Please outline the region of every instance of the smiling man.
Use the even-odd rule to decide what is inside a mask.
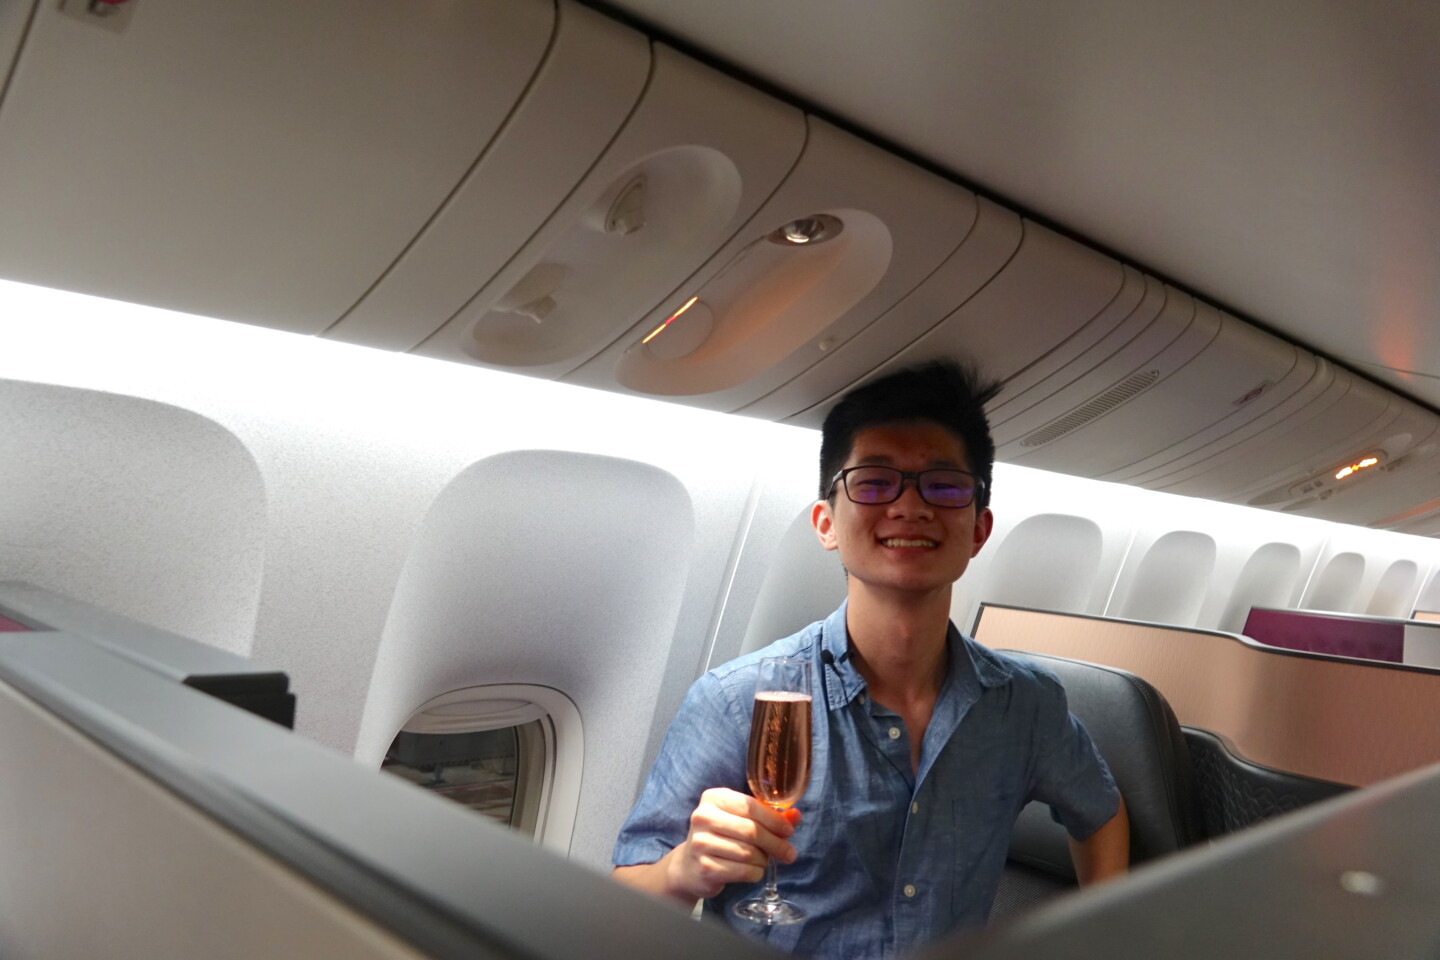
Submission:
[[[1081,883],[1122,873],[1128,861],[1128,823],[1119,791],[1081,724],[1068,712],[1063,690],[1053,675],[1032,664],[994,653],[961,634],[949,620],[952,588],[989,537],[994,522],[988,506],[994,451],[983,406],[998,390],[961,367],[938,363],[894,373],[845,395],[827,417],[822,430],[820,498],[811,513],[820,546],[837,552],[847,574],[847,599],[828,619],[701,676],[685,699],[614,851],[616,879],[689,906],[702,897],[708,910],[742,933],[799,954],[849,960],[894,957],[935,937],[983,923],[995,894],[1016,816],[1029,800],[1044,801],[1067,830]],[[746,751],[759,659],[777,655],[811,661],[813,754],[809,787],[788,816],[775,812],[747,794]],[[779,859],[781,893],[809,913],[799,924],[767,926],[733,916],[733,904],[754,895],[768,857]]]

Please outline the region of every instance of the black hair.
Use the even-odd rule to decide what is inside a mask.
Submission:
[[[871,427],[907,421],[929,421],[944,427],[964,444],[970,471],[981,481],[976,500],[977,510],[989,504],[995,448],[983,406],[999,392],[1000,382],[985,379],[973,368],[950,361],[934,361],[898,371],[848,392],[827,414],[822,428],[819,498],[828,499],[832,494],[831,482],[850,455],[856,434]]]

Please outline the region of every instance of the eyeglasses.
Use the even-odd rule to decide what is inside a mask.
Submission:
[[[971,505],[983,484],[969,472],[952,469],[929,469],[916,472],[904,471],[886,466],[858,466],[842,469],[832,479],[828,494],[832,495],[837,484],[843,485],[847,496],[852,502],[869,505],[886,504],[896,500],[901,496],[906,481],[913,480],[921,499],[932,506],[948,508],[961,508]]]

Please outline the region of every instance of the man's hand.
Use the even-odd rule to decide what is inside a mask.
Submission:
[[[724,788],[705,790],[690,817],[687,839],[655,863],[614,868],[613,877],[628,885],[687,904],[718,894],[726,884],[737,882],[758,883],[763,877],[765,864],[771,855],[786,863],[794,862],[796,851],[787,841],[801,817],[794,808],[781,814],[747,794]]]

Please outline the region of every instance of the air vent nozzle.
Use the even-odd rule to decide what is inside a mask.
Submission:
[[[1077,408],[1026,436],[1020,442],[1021,447],[1037,447],[1053,441],[1100,417],[1141,393],[1159,380],[1159,371],[1152,369],[1131,376]]]

